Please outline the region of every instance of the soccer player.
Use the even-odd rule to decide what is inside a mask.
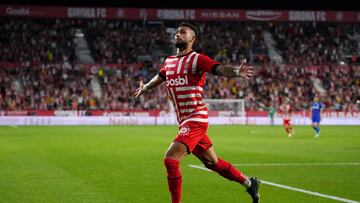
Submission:
[[[310,109],[311,107],[311,111],[312,126],[315,131],[315,138],[318,138],[320,135],[320,124],[322,112],[324,107],[322,103],[319,101],[319,97],[315,95],[314,100],[311,104]]]
[[[273,126],[274,126],[274,118],[276,111],[276,109],[272,106],[274,105],[271,105],[268,107],[263,104],[259,105],[266,111],[268,112],[268,115],[270,119],[270,125]]]
[[[228,162],[217,156],[215,152],[210,139],[207,134],[208,124],[208,108],[202,101],[206,73],[211,73],[215,75],[230,77],[243,77],[247,79],[253,76],[253,67],[246,65],[244,60],[239,66],[234,66],[226,64],[221,64],[205,55],[198,53],[193,50],[193,46],[198,36],[197,28],[191,24],[187,23],[181,23],[176,31],[175,38],[176,55],[167,57],[160,71],[146,85],[140,80],[140,86],[134,93],[135,99],[145,92],[157,86],[163,82],[166,82],[167,92],[171,98],[177,115],[177,119],[179,123],[179,130],[177,135],[168,149],[164,158],[164,162],[167,172],[168,187],[171,194],[172,203],[179,203],[181,199],[182,185],[182,177],[180,169],[180,161],[188,154],[193,153],[207,168],[216,172],[220,175],[229,180],[234,181],[244,186],[251,197],[254,203],[259,201],[260,197],[258,190],[260,182],[256,177],[249,178]]]
[[[289,99],[287,98],[283,104],[282,106],[281,104],[281,108],[283,115],[283,124],[286,132],[289,138],[291,138],[294,133],[294,130],[291,123],[291,108]]]

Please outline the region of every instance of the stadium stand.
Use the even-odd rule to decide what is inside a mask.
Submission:
[[[133,101],[132,93],[140,80],[148,81],[158,71],[165,56],[170,55],[173,49],[172,35],[167,29],[176,27],[179,22],[173,21],[150,22],[138,21],[126,21],[74,19],[54,19],[0,18],[0,99],[0,110],[97,110],[132,109],[166,109],[168,105],[165,88],[161,87],[142,97],[140,102]],[[359,24],[348,24],[301,22],[292,23],[206,22],[196,22],[200,32],[200,37],[196,47],[199,52],[203,52],[219,61],[227,63],[236,63],[245,58],[255,65],[257,74],[254,80],[246,81],[209,76],[205,89],[205,98],[242,98],[246,100],[246,110],[259,110],[259,103],[274,103],[277,108],[287,96],[292,98],[295,110],[307,109],[311,99],[316,92],[313,84],[318,80],[327,93],[323,99],[327,109],[347,111],[359,110],[357,103],[360,94],[359,37],[360,31]],[[76,50],[77,44],[75,40],[77,30],[81,30],[94,62],[103,65],[94,69],[88,66],[83,66]],[[270,53],[278,53],[282,63],[278,63]],[[105,64],[122,64],[121,68],[112,67]],[[141,64],[135,67],[130,64]],[[274,44],[268,43],[272,40]]]

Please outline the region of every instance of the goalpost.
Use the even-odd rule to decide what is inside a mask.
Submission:
[[[203,101],[207,106],[210,112],[211,111],[218,111],[220,117],[240,117],[245,118],[246,114],[245,109],[245,103],[244,99],[204,99]]]

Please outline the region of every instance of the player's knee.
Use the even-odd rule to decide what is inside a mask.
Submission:
[[[183,159],[183,157],[187,155],[187,153],[186,148],[184,148],[177,146],[179,147],[170,147],[167,151],[165,155],[165,158],[167,158],[179,161]]]
[[[179,162],[177,154],[170,151],[167,151],[165,155],[165,159],[169,159],[178,160]]]
[[[180,153],[176,151],[170,150],[168,151],[167,151],[165,155],[165,159],[171,159],[179,161],[183,160],[182,159],[185,155],[184,153]]]

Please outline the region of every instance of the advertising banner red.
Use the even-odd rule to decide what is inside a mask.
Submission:
[[[134,63],[132,64],[76,64],[80,67],[85,68],[96,71],[97,69],[101,67],[106,68],[113,68],[118,69],[129,68],[138,69],[143,67],[145,65],[142,63]],[[17,62],[10,62],[12,63],[4,62],[0,62],[0,68],[17,68],[26,67],[29,65],[24,64]],[[53,66],[60,67],[65,65],[63,64],[31,64],[28,66],[32,67],[39,66],[49,67]]]
[[[251,10],[229,9],[183,9],[131,8],[99,7],[67,7],[61,6],[57,7],[51,6],[38,6],[16,5],[0,5],[0,16],[28,17],[45,18],[86,18],[93,19],[100,18],[104,19],[143,20],[187,20],[210,21],[272,21],[276,22],[289,21],[305,21],[328,22],[360,22],[360,12],[352,11],[308,11],[264,10]]]

